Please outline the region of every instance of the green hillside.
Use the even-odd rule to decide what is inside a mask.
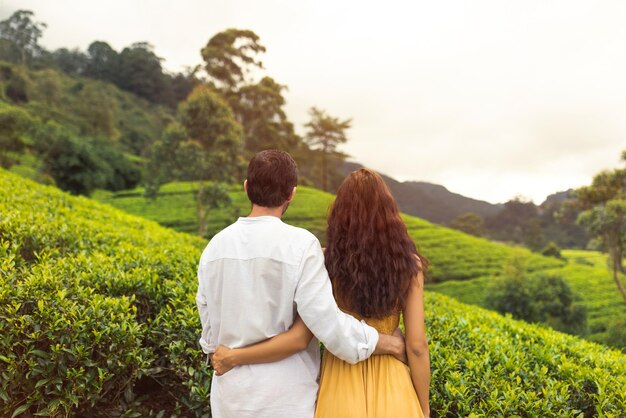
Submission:
[[[580,302],[588,310],[589,339],[599,342],[605,341],[607,324],[620,317],[626,317],[626,306],[621,299],[606,267],[605,256],[596,252],[567,250],[563,252],[565,260],[541,256],[522,247],[515,247],[475,237],[411,216],[403,216],[408,230],[422,252],[427,256],[431,263],[428,288],[455,298],[462,302],[481,306],[490,283],[495,275],[500,274],[503,264],[513,257],[526,257],[530,272],[555,273],[563,277],[582,298]],[[161,195],[154,201],[144,199],[142,188],[119,192],[97,191],[93,197],[130,213],[138,215],[183,232],[195,233],[197,226],[195,201],[192,192],[195,183],[171,183],[163,186]],[[327,211],[333,199],[332,195],[308,187],[298,187],[298,192],[285,216],[285,221],[312,230],[323,243]],[[245,215],[249,209],[249,203],[241,186],[232,186],[230,192],[235,209],[230,211],[218,210],[211,213],[209,232],[214,233],[232,222],[237,215]]]
[[[528,257],[532,270],[558,267],[564,264],[561,261],[535,254],[524,248],[515,248],[475,237],[410,216],[403,216],[408,229],[420,249],[431,261],[430,279],[435,282],[451,280],[467,280],[498,272],[505,261],[515,253]],[[162,187],[159,197],[153,201],[144,198],[142,188],[118,192],[96,191],[93,198],[133,214],[141,216],[182,232],[194,233],[197,229],[196,204],[191,192],[195,183],[171,183]],[[299,185],[296,196],[285,215],[285,221],[310,230],[317,235],[323,243],[325,239],[326,216],[334,195]],[[230,194],[233,201],[234,210],[216,210],[211,212],[209,230],[212,234],[232,222],[237,215],[245,216],[251,207],[242,186],[231,186]]]
[[[208,412],[208,382],[210,371],[203,364],[197,342],[200,326],[194,300],[196,284],[195,269],[204,241],[84,198],[72,197],[51,187],[42,186],[0,170],[0,326],[3,330],[0,346],[0,416],[11,416],[27,411],[41,415],[124,416],[156,416],[159,411],[189,416]],[[432,416],[555,416],[619,416],[626,408],[626,356],[609,348],[462,304],[437,293],[426,292],[426,313],[432,360]],[[416,221],[415,230],[429,230],[429,226]],[[293,212],[307,219],[305,207]]]
[[[46,156],[51,154],[54,144],[62,138],[71,138],[70,144],[63,144],[57,152],[65,152],[66,170],[71,171],[70,165],[81,163],[72,159],[68,145],[87,150],[95,161],[84,171],[96,170],[94,177],[106,177],[110,168],[99,164],[108,154],[115,153],[114,162],[106,161],[114,168],[127,159],[127,165],[136,164],[147,147],[160,137],[163,127],[173,119],[174,111],[167,107],[153,104],[108,82],[67,74],[55,68],[35,69],[0,61],[0,164],[11,171],[44,183],[55,183],[64,186],[55,170],[45,164]],[[134,184],[139,181],[140,172],[136,172]],[[63,160],[58,154],[50,159]]]

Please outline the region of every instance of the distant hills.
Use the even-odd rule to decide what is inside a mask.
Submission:
[[[471,198],[449,191],[444,186],[420,181],[414,181],[400,182],[384,174],[380,173],[396,199],[402,212],[425,219],[436,223],[447,224],[459,215],[468,212],[473,212],[484,218],[495,215],[503,208],[503,204],[494,204],[484,201]],[[342,169],[344,175],[363,167],[360,163],[352,162],[345,162]]]

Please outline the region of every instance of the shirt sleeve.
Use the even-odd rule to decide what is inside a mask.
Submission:
[[[300,316],[311,331],[325,346],[332,353],[339,358],[351,364],[364,360],[371,356],[376,346],[379,336],[377,331],[365,323],[341,311],[338,307],[332,293],[332,288],[324,262],[324,257],[319,242],[315,239],[304,253],[299,269],[299,279],[296,287],[294,299]]]
[[[209,313],[206,296],[204,291],[202,273],[202,263],[199,264],[198,271],[198,288],[196,296],[196,302],[201,322],[202,328],[201,337],[199,342],[204,353],[207,354],[214,351],[214,348],[210,347],[211,335],[211,330],[209,318]]]

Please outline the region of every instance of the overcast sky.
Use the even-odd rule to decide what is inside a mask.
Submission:
[[[85,49],[94,40],[105,40],[118,51],[137,40],[152,43],[166,68],[177,71],[201,62],[199,51],[216,32],[232,27],[254,30],[268,50],[263,58],[267,74],[288,87],[286,112],[302,134],[309,107],[317,106],[340,118],[354,118],[349,143],[342,148],[356,161],[400,180],[419,180],[442,184],[452,191],[496,203],[521,194],[539,203],[550,193],[589,183],[593,175],[604,168],[618,167],[621,150],[626,149],[626,1],[554,0],[486,1],[349,1],[311,0],[287,1],[115,0],[101,1],[67,0],[0,0],[0,20],[20,8],[34,11],[36,20],[49,24],[40,43],[49,49],[64,47]]]

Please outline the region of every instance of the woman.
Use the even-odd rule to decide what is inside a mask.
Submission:
[[[326,351],[324,355],[315,418],[334,417],[429,417],[429,395],[430,367],[424,320],[423,295],[424,273],[428,263],[418,253],[400,216],[397,204],[380,176],[369,169],[360,169],[350,174],[341,185],[329,214],[325,263],[333,285],[334,295],[340,308],[358,318],[363,319],[381,333],[392,334],[397,327],[402,312],[405,326],[408,368],[402,362],[390,355],[373,356],[352,366]],[[277,361],[291,355],[307,346],[313,336],[298,317],[291,330],[255,345],[238,349],[219,347],[214,356],[215,371],[221,374],[238,365]]]

